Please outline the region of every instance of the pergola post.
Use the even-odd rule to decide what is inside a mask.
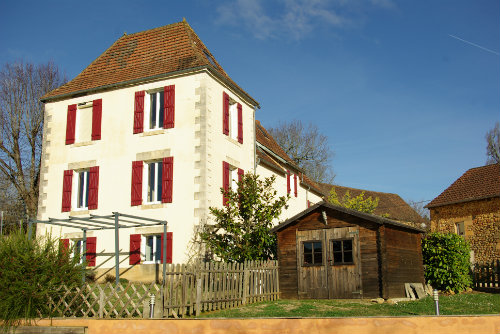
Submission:
[[[119,270],[119,213],[115,211],[114,215],[115,227],[114,226],[115,232],[115,276],[116,278],[115,283],[117,290],[119,286],[119,275],[120,277]]]
[[[33,223],[31,219],[30,220],[28,216],[28,240],[31,240],[32,236],[32,225]]]

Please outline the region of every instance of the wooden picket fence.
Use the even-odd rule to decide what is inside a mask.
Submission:
[[[149,303],[151,294],[155,295],[156,302],[155,307],[162,307],[161,314],[165,317],[183,317],[189,315],[196,315],[203,311],[221,310],[259,301],[279,300],[278,261],[249,261],[244,263],[201,263],[192,265],[180,264],[168,264],[165,285],[153,283],[149,284],[135,283],[122,284],[118,288],[110,283],[104,284],[88,284],[70,287],[61,286],[56,297],[48,299],[52,310],[52,316],[58,317],[128,318],[135,317],[149,317]]]
[[[497,260],[490,263],[475,264],[473,270],[473,283],[474,289],[479,290],[500,290],[500,260]]]

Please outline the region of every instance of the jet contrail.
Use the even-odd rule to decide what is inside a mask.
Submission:
[[[500,55],[500,53],[497,52],[481,46],[463,39],[460,38],[456,36],[450,34],[447,36],[449,36],[458,40],[466,43],[479,48],[483,50],[487,51],[496,55]]]

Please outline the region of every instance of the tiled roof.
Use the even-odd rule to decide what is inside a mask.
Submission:
[[[334,187],[339,199],[342,199],[348,190],[352,198],[355,197],[364,192],[364,198],[370,197],[374,198],[378,197],[379,201],[378,205],[373,214],[380,216],[385,215],[390,219],[402,222],[411,222],[417,224],[425,223],[425,220],[406,202],[397,194],[372,191],[328,184],[320,184],[327,199],[328,198],[331,188]]]
[[[230,78],[186,21],[180,22],[149,30],[128,35],[123,35],[76,77],[72,80],[42,97],[42,101],[68,97],[89,91],[108,89],[124,85],[137,83],[147,80],[159,80],[177,73],[206,68],[231,86],[252,104],[257,106],[258,104]]]
[[[259,159],[264,160],[268,164],[275,168],[284,172],[288,169],[294,169],[294,172],[297,173],[302,182],[306,184],[319,194],[323,194],[319,185],[313,181],[305,174],[301,170],[291,158],[286,153],[282,148],[267,131],[261,124],[260,121],[256,120],[256,139],[258,143],[265,147],[277,156],[287,162],[281,161],[262,149],[258,148],[257,153]]]
[[[430,208],[450,204],[500,196],[500,164],[494,164],[470,169],[467,171],[458,179],[438,196],[431,201],[426,207]]]

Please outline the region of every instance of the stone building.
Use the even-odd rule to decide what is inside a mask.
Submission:
[[[242,173],[255,172],[262,176],[275,175],[278,196],[290,194],[288,206],[280,219],[284,220],[306,209],[308,205],[322,201],[322,192],[290,159],[254,117],[260,105],[228,75],[186,21],[122,36],[72,80],[42,97],[45,107],[38,220],[80,218],[117,212],[151,219],[168,220],[165,258],[160,251],[164,242],[161,226],[122,229],[117,239],[113,230],[91,231],[86,235],[88,265],[100,270],[111,271],[113,265],[109,258],[115,239],[121,240],[119,261],[127,271],[124,277],[129,279],[144,278],[148,266],[154,268],[160,261],[183,263],[191,258],[190,245],[198,227],[211,222],[208,208],[225,205],[220,189],[235,188]],[[65,245],[78,247],[84,237],[80,229],[39,223],[36,232],[42,235],[49,232],[60,237]]]
[[[470,169],[426,206],[430,210],[431,226],[431,231],[456,233],[463,236],[470,242],[472,250],[471,258],[473,263],[482,263],[500,259],[500,164],[494,164]]]

